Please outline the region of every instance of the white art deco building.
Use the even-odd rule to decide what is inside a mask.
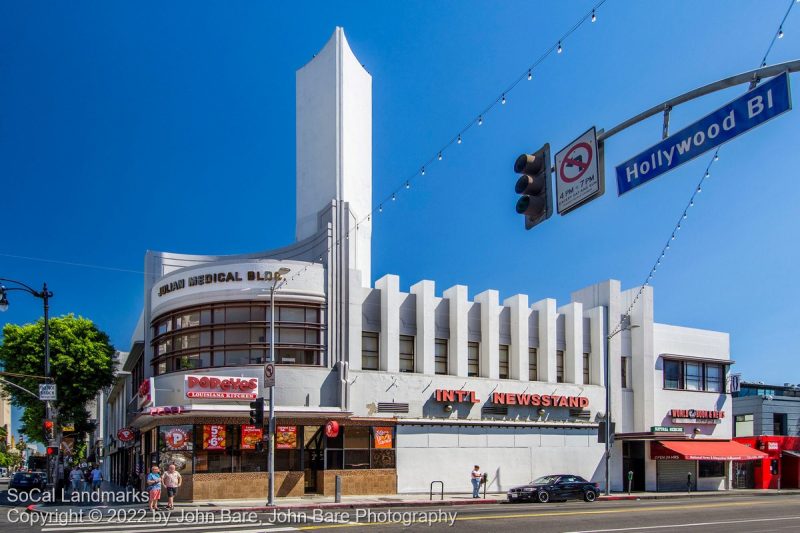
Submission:
[[[145,307],[124,369],[131,372],[133,387],[115,387],[109,424],[112,477],[142,471],[152,462],[176,462],[186,478],[184,496],[196,499],[253,497],[266,494],[266,452],[260,451],[261,429],[249,425],[249,401],[265,396],[263,364],[269,353],[272,289],[275,285],[276,414],[276,494],[333,493],[335,476],[342,476],[344,494],[427,493],[432,481],[442,481],[446,492],[468,492],[471,466],[478,463],[489,476],[489,491],[504,490],[547,473],[573,473],[604,484],[604,444],[598,443],[598,425],[605,413],[605,337],[632,302],[636,289],[624,290],[612,279],[574,292],[569,303],[518,294],[503,298],[494,289],[470,296],[468,286],[438,287],[430,280],[417,281],[404,293],[397,275],[385,274],[371,283],[371,223],[364,218],[372,211],[372,129],[371,78],[351,50],[339,27],[324,48],[297,73],[297,199],[296,242],[279,249],[231,256],[197,255],[150,251],[145,256]],[[696,489],[726,489],[730,478],[731,397],[725,392],[730,343],[725,333],[654,323],[652,288],[647,288],[632,309],[631,328],[612,338],[609,344],[611,406],[617,437],[611,453],[611,488],[620,491],[632,471],[634,490],[685,489],[687,471],[693,473]]]

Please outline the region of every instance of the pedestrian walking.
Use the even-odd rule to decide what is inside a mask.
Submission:
[[[483,474],[481,473],[479,465],[474,465],[474,469],[471,473],[471,479],[473,490],[472,498],[479,498],[479,490]]]
[[[161,493],[161,483],[162,479],[157,465],[152,465],[151,472],[147,475],[146,482],[147,488],[149,495],[149,509],[153,511],[158,511],[158,504]]]
[[[78,465],[75,465],[71,471],[69,477],[71,484],[71,489],[72,493],[79,492],[81,488],[81,483],[83,478],[83,474]]]
[[[168,500],[167,507],[168,510],[174,510],[174,497],[176,494],[178,489],[182,484],[182,475],[176,470],[176,466],[174,463],[169,465],[167,471],[163,474],[162,479],[167,491]]]
[[[92,491],[99,491],[101,486],[102,480],[103,480],[102,473],[100,470],[99,465],[95,465],[94,469],[91,471]]]

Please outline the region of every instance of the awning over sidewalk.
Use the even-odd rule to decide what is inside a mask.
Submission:
[[[670,460],[700,460],[723,461],[733,460],[738,461],[759,460],[767,457],[767,454],[734,441],[656,441],[651,444],[651,459]]]
[[[800,451],[788,450],[784,450],[782,451],[783,455],[785,455],[800,458]]]

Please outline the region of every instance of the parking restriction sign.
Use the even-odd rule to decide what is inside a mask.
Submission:
[[[264,367],[264,387],[271,387],[275,386],[275,365],[271,362],[267,362]]]
[[[603,194],[604,188],[602,152],[598,149],[595,126],[593,127],[557,153],[555,157],[557,212],[562,215]]]

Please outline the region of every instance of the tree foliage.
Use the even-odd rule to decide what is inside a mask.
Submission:
[[[96,327],[91,320],[71,314],[50,319],[50,375],[57,387],[57,401],[52,403],[58,410],[58,424],[74,423],[76,432],[91,431],[92,427],[86,406],[102,388],[112,385],[114,377],[114,347],[110,344],[108,335]],[[3,340],[0,346],[0,361],[6,372],[38,376],[44,376],[44,322],[41,318],[37,323],[21,325],[6,324],[3,329]],[[31,440],[44,443],[43,422],[45,415],[44,402],[13,387],[4,386],[5,391],[11,398],[13,404],[24,408],[21,431]],[[43,380],[34,378],[5,377],[10,381],[35,393]]]

